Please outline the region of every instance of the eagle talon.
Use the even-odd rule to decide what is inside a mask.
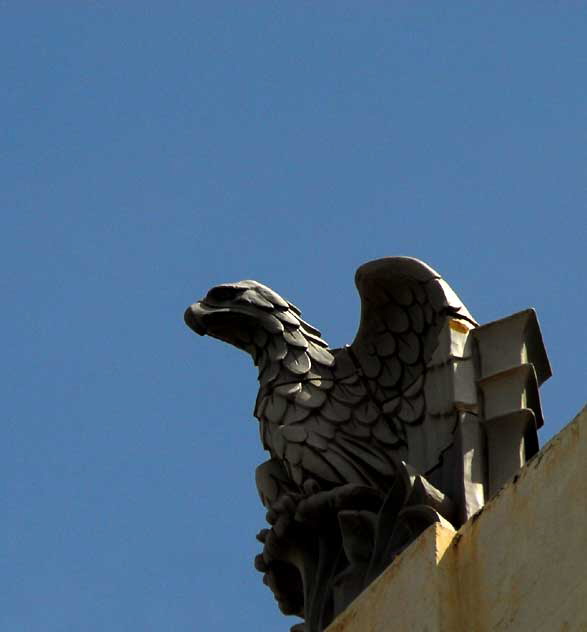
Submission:
[[[320,487],[318,483],[313,479],[308,479],[303,483],[303,487],[304,493],[308,496],[312,496],[320,491]]]
[[[330,490],[318,492],[300,502],[295,516],[296,522],[307,523],[316,527],[326,524],[329,520],[337,520],[340,512],[344,510],[369,510],[377,513],[383,502],[384,496],[379,490],[361,485],[347,484]]]
[[[260,572],[266,573],[269,569],[268,565],[263,558],[263,554],[259,554],[255,556],[254,561],[254,568]]]
[[[265,529],[262,529],[257,533],[256,538],[259,542],[263,543],[266,541],[268,533],[269,533],[269,529],[263,528]]]
[[[275,524],[278,518],[278,515],[276,511],[272,509],[271,509],[266,512],[266,518],[267,522],[271,525]]]

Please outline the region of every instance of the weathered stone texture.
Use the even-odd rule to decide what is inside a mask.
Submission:
[[[331,624],[327,632],[587,632],[587,408],[578,417],[546,445],[499,494],[457,532],[435,524],[409,548]]]

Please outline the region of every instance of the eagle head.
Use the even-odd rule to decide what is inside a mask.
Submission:
[[[237,282],[221,284],[210,289],[204,298],[188,307],[184,315],[185,322],[191,329],[200,335],[208,335],[229,343],[238,348],[253,354],[259,345],[256,341],[270,335],[281,334],[284,330],[284,323],[293,322],[300,313],[297,308],[266,286],[256,281],[246,280]]]

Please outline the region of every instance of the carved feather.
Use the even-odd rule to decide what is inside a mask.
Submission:
[[[268,287],[253,281],[224,285],[210,291],[204,300],[193,306],[188,322],[199,334],[203,331],[251,351],[259,368],[260,391],[254,412],[261,422],[261,438],[274,458],[281,460],[294,483],[300,485],[308,478],[332,484],[351,482],[378,486],[392,476],[398,459],[410,455],[412,466],[423,474],[437,467],[451,437],[452,428],[450,416],[440,427],[427,409],[426,392],[434,393],[434,410],[450,411],[453,404],[448,393],[440,389],[425,389],[426,377],[432,357],[438,345],[440,331],[449,318],[473,319],[450,288],[433,269],[414,259],[396,257],[369,262],[357,270],[356,283],[361,300],[361,317],[357,334],[350,347],[330,349],[317,329],[302,319],[300,310]],[[235,315],[233,340],[224,320],[218,316],[219,333],[214,330],[216,313]],[[410,446],[410,441],[426,436],[426,446]]]

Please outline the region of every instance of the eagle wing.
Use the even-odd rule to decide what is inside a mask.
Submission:
[[[476,325],[474,319],[454,292],[435,270],[417,259],[405,257],[389,257],[366,263],[357,270],[355,280],[361,299],[361,317],[359,329],[350,349],[363,374],[368,390],[383,413],[377,423],[386,423],[401,438],[400,457],[423,474],[438,466],[443,452],[452,445],[457,418],[451,389],[442,387],[452,367],[450,332],[454,327],[464,331]]]
[[[423,473],[437,465],[443,451],[451,445],[456,421],[451,406],[447,403],[448,417],[440,421],[426,412],[426,374],[438,345],[440,333],[448,320],[457,319],[474,322],[455,294],[436,272],[416,259],[395,257],[373,261],[360,267],[356,275],[356,283],[361,299],[361,320],[356,338],[350,346],[335,350],[326,350],[305,335],[303,320],[297,329],[301,336],[287,335],[278,373],[271,388],[261,389],[254,414],[261,420],[262,441],[273,455],[283,461],[294,481],[299,484],[309,478],[336,485],[350,482],[380,487],[393,476],[398,458],[404,460]]]

